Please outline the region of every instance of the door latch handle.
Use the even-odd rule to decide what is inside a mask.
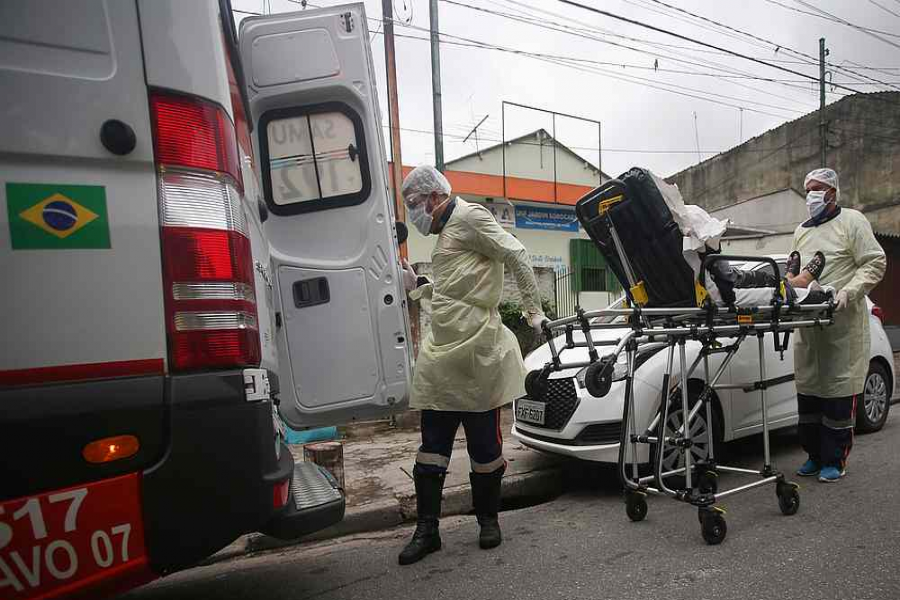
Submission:
[[[330,302],[330,292],[327,278],[322,277],[296,281],[292,287],[294,302],[296,308],[304,308],[324,304]]]

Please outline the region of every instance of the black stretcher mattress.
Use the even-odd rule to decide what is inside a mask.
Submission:
[[[643,281],[648,297],[647,306],[663,308],[696,306],[693,271],[682,256],[683,236],[649,171],[636,167],[590,192],[576,203],[576,216],[605,259],[625,290],[631,288],[611,235],[607,219],[600,212],[601,202],[608,201],[608,211],[631,266],[636,282]]]

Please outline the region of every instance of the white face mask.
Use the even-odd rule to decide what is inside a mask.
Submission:
[[[825,200],[826,191],[808,191],[806,198],[806,202],[809,215],[811,219],[815,219],[822,215],[825,210],[827,204]]]
[[[420,202],[408,208],[408,215],[411,222],[421,234],[426,236],[431,234],[431,230],[433,222],[433,212],[448,202],[450,198],[448,196],[445,200],[433,208],[430,213],[426,209],[428,199]]]
[[[421,234],[426,236],[430,234],[433,219],[432,215],[426,212],[426,201],[423,202],[408,208],[408,215],[411,222]]]

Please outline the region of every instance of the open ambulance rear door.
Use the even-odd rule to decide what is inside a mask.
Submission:
[[[365,11],[362,3],[315,10],[247,18],[241,23],[239,41],[254,129],[254,150],[261,174],[264,200],[270,214],[264,225],[270,244],[276,296],[276,334],[279,351],[280,412],[287,423],[296,428],[383,417],[406,408],[410,382],[411,345],[387,167]]]

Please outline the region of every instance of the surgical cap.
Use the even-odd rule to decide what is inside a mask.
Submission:
[[[429,165],[421,165],[413,169],[405,179],[402,184],[401,191],[404,198],[408,203],[415,202],[418,197],[427,196],[435,192],[442,195],[449,196],[451,192],[451,187],[449,181],[435,168]]]
[[[839,191],[838,174],[833,169],[827,168],[820,168],[812,171],[807,174],[804,183],[804,188],[812,181],[817,181],[835,189],[836,193],[836,200],[839,199],[840,189]]]

